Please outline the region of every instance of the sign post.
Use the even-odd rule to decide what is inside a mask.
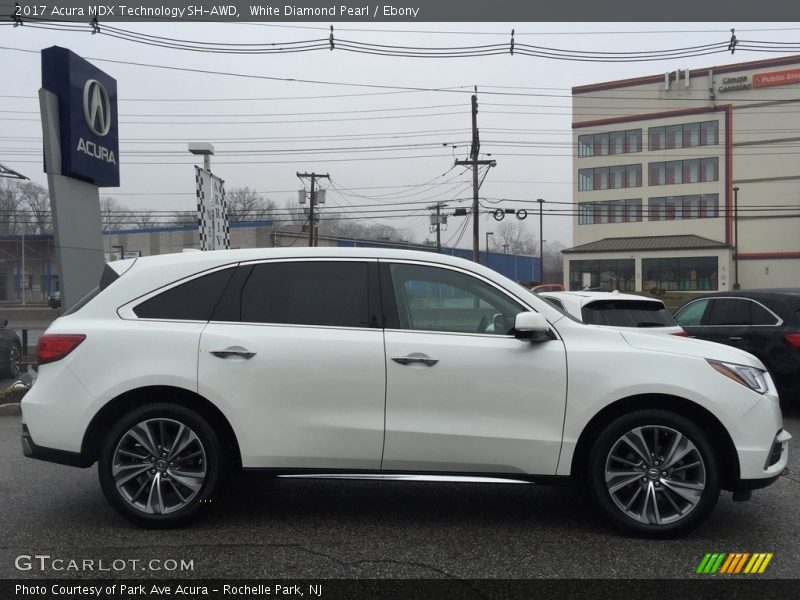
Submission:
[[[55,46],[42,51],[42,88],[39,92],[44,151],[44,169],[48,176],[56,255],[61,279],[62,306],[68,308],[97,286],[104,266],[101,217],[99,203],[99,187],[115,187],[119,185],[117,93],[115,80],[69,50]]]

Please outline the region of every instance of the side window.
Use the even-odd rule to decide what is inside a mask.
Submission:
[[[526,309],[492,286],[472,276],[442,268],[402,264],[393,264],[390,268],[393,290],[399,316],[401,328],[406,329],[447,332],[492,334],[509,334],[513,329],[515,316]]]
[[[752,307],[756,305],[750,301],[745,299],[732,298],[734,299],[717,299],[712,306],[709,316],[708,324],[717,326],[736,325],[752,325]]]
[[[235,270],[235,266],[198,277],[165,291],[149,299],[135,307],[133,311],[139,318],[178,320],[208,321],[219,298]]]
[[[377,326],[377,316],[370,315],[368,276],[368,262],[309,261],[265,263],[256,265],[241,290],[240,318],[242,322],[353,327],[366,327]]]
[[[698,300],[686,305],[677,312],[674,317],[678,324],[684,327],[699,326],[702,324],[702,318],[705,312],[709,302],[708,300]]]

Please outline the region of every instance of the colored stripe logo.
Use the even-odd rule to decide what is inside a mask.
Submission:
[[[699,574],[763,574],[773,557],[773,553],[706,553],[696,571]]]

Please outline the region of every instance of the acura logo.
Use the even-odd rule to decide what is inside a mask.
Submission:
[[[83,90],[83,111],[86,122],[91,132],[98,136],[104,136],[108,134],[111,126],[111,110],[110,103],[107,91],[101,83],[95,80],[91,79],[86,81]]]

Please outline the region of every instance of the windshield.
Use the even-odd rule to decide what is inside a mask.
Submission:
[[[588,324],[608,326],[645,328],[652,327],[672,327],[678,325],[663,305],[658,302],[627,300],[603,300],[590,303],[582,308],[583,321]]]

